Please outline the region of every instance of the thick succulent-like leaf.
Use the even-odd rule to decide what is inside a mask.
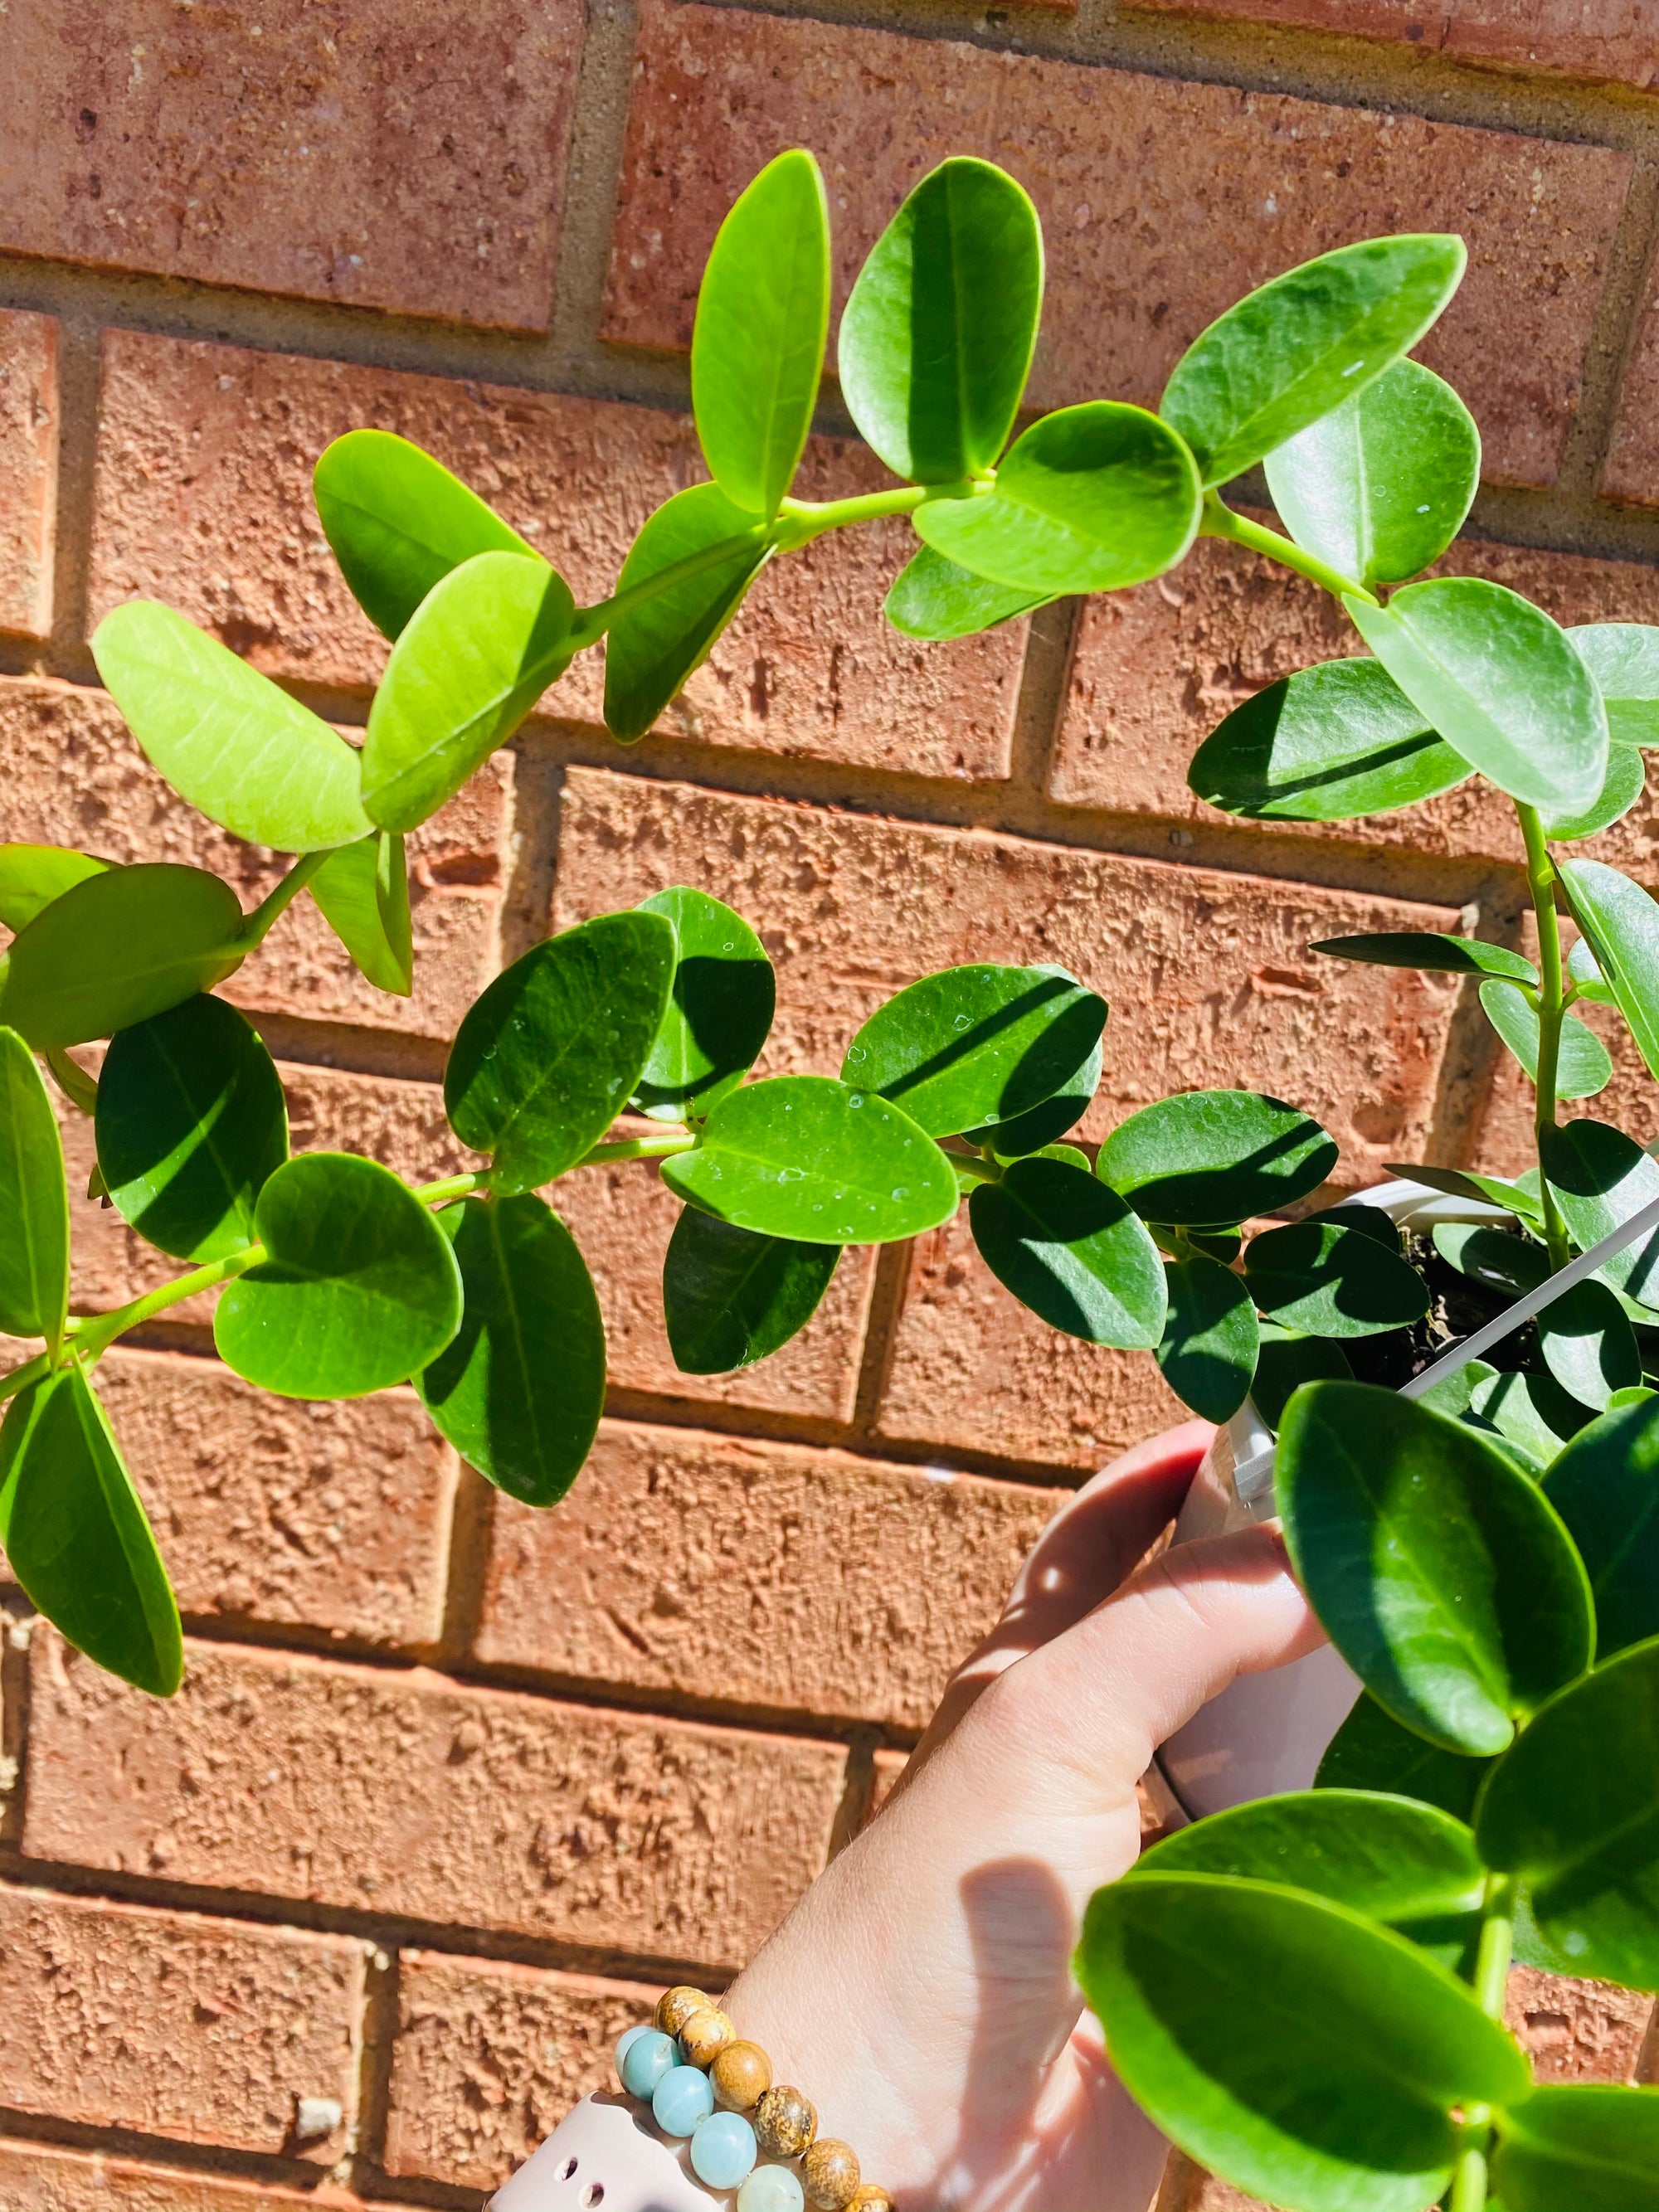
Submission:
[[[714,1375],[733,1371],[768,1357],[804,1328],[819,1304],[838,1264],[842,1249],[759,1235],[689,1206],[683,1210],[668,1244],[663,1278],[664,1316],[671,1349],[680,1372]]]
[[[66,1320],[70,1277],[70,1217],[64,1164],[55,1112],[34,1058],[16,1030],[0,1027],[0,1331],[22,1338],[43,1337],[55,1358],[60,1347]]]
[[[1480,1379],[1471,1390],[1468,1410],[1477,1418],[1473,1425],[1487,1425],[1525,1455],[1528,1470],[1547,1468],[1565,1443],[1592,1418],[1590,1407],[1572,1396],[1553,1375],[1510,1371]]]
[[[1360,1230],[1328,1219],[1288,1224],[1253,1237],[1245,1252],[1245,1279],[1261,1312],[1282,1324],[1312,1334],[1337,1338],[1364,1336],[1408,1325],[1428,1312],[1428,1292],[1419,1274],[1405,1260]]]
[[[1578,1249],[1586,1251],[1659,1197],[1659,1165],[1642,1146],[1616,1127],[1589,1116],[1542,1130],[1540,1152],[1561,1214]],[[1656,1231],[1603,1264],[1601,1277],[1644,1306],[1659,1309],[1659,1231]]]
[[[1312,943],[1310,951],[1347,961],[1420,971],[1474,974],[1522,981],[1536,986],[1540,979],[1532,962],[1507,948],[1472,939],[1429,933],[1382,933],[1349,936]]]
[[[1659,2088],[1600,2083],[1544,2084],[1520,2106],[1503,2116],[1492,2165],[1492,2182],[1503,2212],[1659,2212]]]
[[[1589,807],[1574,811],[1544,814],[1543,826],[1546,837],[1552,842],[1581,841],[1599,834],[1627,814],[1641,798],[1645,788],[1646,765],[1640,750],[1629,744],[1610,741],[1605,777],[1600,793]]]
[[[645,899],[640,911],[666,916],[676,930],[677,957],[669,1001],[634,1094],[633,1103],[653,1118],[678,1120],[702,1115],[739,1083],[765,1044],[775,1006],[775,976],[762,942],[741,916],[717,899],[689,886],[675,886]]]
[[[1516,984],[1503,977],[1487,979],[1480,988],[1480,1004],[1492,1026],[1535,1087],[1538,1079],[1540,1029],[1539,1014]],[[1559,1100],[1570,1101],[1598,1094],[1612,1079],[1613,1065],[1599,1038],[1569,1009],[1560,1026],[1554,1096]]]
[[[1636,746],[1659,744],[1659,627],[1638,623],[1613,623],[1569,627],[1567,636],[1595,678],[1607,706],[1610,734],[1614,742]]]
[[[1483,1780],[1493,1764],[1492,1759],[1468,1757],[1449,1752],[1402,1726],[1368,1692],[1363,1692],[1325,1753],[1317,1772],[1315,1789],[1384,1792],[1435,1806],[1464,1821],[1471,1817]]]
[[[1058,1330],[1089,1342],[1141,1350],[1159,1346],[1168,1306],[1163,1263],[1145,1224],[1118,1195],[1076,1164],[1040,1155],[1013,1160],[998,1182],[978,1184],[969,1200],[969,1221],[975,1244],[994,1273],[1023,1304]]]
[[[1632,1327],[1614,1291],[1605,1284],[1587,1279],[1559,1296],[1537,1318],[1540,1350],[1551,1376],[1580,1404],[1596,1411],[1604,1410],[1614,1391],[1640,1385],[1643,1364]]]
[[[76,851],[52,845],[0,844],[0,924],[15,933],[23,930],[47,904],[88,878],[107,872],[112,864]]]
[[[1202,1418],[1218,1422],[1230,1419],[1250,1393],[1259,1349],[1258,1322],[1250,1294],[1237,1274],[1215,1259],[1197,1251],[1167,1266],[1168,1313],[1157,1357],[1164,1380],[1181,1400]]]
[[[308,884],[310,894],[367,981],[389,994],[408,997],[412,990],[413,951],[404,842],[401,834],[381,830],[332,853]]]
[[[1586,1566],[1594,1595],[1598,1659],[1604,1661],[1659,1633],[1659,1397],[1648,1393],[1583,1426],[1554,1460],[1543,1480],[1546,1494],[1565,1522]]]
[[[1048,1099],[1010,1120],[985,1125],[961,1133],[975,1146],[989,1144],[999,1158],[1007,1159],[1041,1151],[1072,1129],[1082,1117],[1098,1089],[1103,1061],[1103,1048],[1098,1044],[1075,1072]]]
[[[1619,871],[1591,860],[1562,860],[1557,871],[1603,977],[1627,1024],[1650,1073],[1659,1077],[1659,903],[1641,886]]]
[[[1155,1221],[1223,1226],[1279,1209],[1322,1183],[1336,1165],[1339,1148],[1316,1121],[1283,1102],[1261,1093],[1224,1090],[1181,1093],[1141,1109],[1113,1130],[1100,1151],[1097,1172],[1145,1218]]]
[[[620,614],[609,629],[605,648],[605,718],[611,734],[630,743],[645,736],[702,662],[733,617],[771,551],[763,525],[733,504],[719,485],[703,483],[677,493],[647,519],[634,542],[617,580],[620,595],[681,562],[709,563]]]
[[[1251,1399],[1264,1424],[1276,1434],[1291,1396],[1304,1382],[1351,1379],[1353,1369],[1340,1344],[1333,1339],[1287,1329],[1270,1322],[1260,1324],[1260,1340],[1255,1371],[1251,1386]]]
[[[1437,1223],[1431,1231],[1431,1243],[1441,1256],[1469,1279],[1510,1299],[1522,1296],[1543,1282],[1550,1272],[1548,1257],[1542,1246],[1527,1237],[1507,1231],[1466,1223]]]
[[[978,633],[1048,603],[1048,595],[990,582],[960,567],[924,544],[895,580],[885,599],[886,616],[895,629],[909,636],[933,642]]]

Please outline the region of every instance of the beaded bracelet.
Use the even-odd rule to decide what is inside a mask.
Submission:
[[[668,2136],[689,2139],[689,2155],[694,2172],[710,2190],[737,2191],[737,2212],[896,2212],[886,2190],[862,2182],[857,2154],[843,2142],[817,2136],[817,2112],[799,2089],[773,2084],[770,2062],[758,2045],[740,2038],[732,2020],[702,1991],[681,1985],[667,1991],[657,2006],[656,2023],[627,2030],[616,2045],[616,2068],[624,2090],[649,2104],[658,2127]],[[763,2152],[773,2163],[757,2163]]]

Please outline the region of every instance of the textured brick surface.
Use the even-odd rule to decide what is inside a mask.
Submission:
[[[1643,507],[1659,506],[1659,261],[1650,267],[1645,296],[1623,371],[1617,412],[1597,487],[1604,496]]]
[[[14,2109],[249,2151],[296,2151],[331,2162],[342,2150],[356,2115],[356,2059],[365,1966],[363,1946],[344,1939],[59,1896],[0,1885],[0,1971],[7,1996],[0,2010],[0,2074],[5,2105]],[[344,2114],[343,2127],[325,2140],[300,2145],[295,2133],[298,2100],[333,2100]]]
[[[659,410],[116,331],[106,337],[91,592],[96,612],[139,592],[167,599],[268,672],[355,686],[377,681],[387,648],[351,601],[318,525],[309,481],[316,457],[336,434],[368,423],[410,437],[457,471],[564,572],[581,600],[606,595],[646,515],[675,491],[707,476],[689,419]],[[879,611],[887,583],[915,544],[907,523],[891,521],[835,535],[764,573],[744,611],[664,720],[666,730],[715,744],[958,778],[1005,776],[1025,625],[945,646],[921,647],[894,633]],[[799,493],[820,500],[872,489],[888,479],[860,447],[823,439],[810,447]],[[546,712],[592,720],[601,714],[602,658],[586,654],[544,702]]]
[[[1554,1977],[1530,1967],[1516,1968],[1510,1982],[1505,2020],[1528,2051],[1537,2078],[1548,2081],[1628,2081],[1634,2078],[1655,2007],[1653,1996],[1589,1981]]]
[[[659,1992],[655,1988],[416,1951],[404,1951],[398,1960],[398,2034],[393,2053],[386,2130],[386,2170],[399,2177],[428,2177],[455,2185],[486,2189],[496,2185],[549,2134],[578,2099],[593,2088],[615,2086],[611,2052],[620,2033],[647,2016]]]
[[[0,308],[0,476],[6,488],[0,500],[0,629],[45,638],[52,627],[59,440],[58,325],[48,315]]]
[[[191,1644],[184,1690],[166,1704],[124,1689],[44,1632],[33,1646],[30,1770],[21,1840],[25,1854],[463,1926],[492,1927],[608,1952],[733,1966],[751,1952],[822,1863],[842,1786],[845,1755],[839,1747],[615,1714],[459,1686],[423,1670],[399,1674],[269,1652]]]
[[[71,0],[35,0],[15,23],[0,102],[0,244],[5,250],[476,323],[532,329],[546,325],[583,15],[576,0],[478,0],[460,40],[443,0],[268,1],[258,9],[191,13],[161,0],[114,0],[89,15]]]
[[[343,2190],[325,2185],[301,2190],[244,2180],[217,2172],[176,2168],[131,2159],[58,2149],[40,2142],[0,2140],[0,2202],[8,2212],[358,2212],[362,2201]]]
[[[645,1691],[919,1728],[931,1714],[951,1670],[995,1618],[1020,1563],[1062,1494],[963,1477],[951,1480],[852,1456],[670,1429],[608,1423],[581,1478],[558,1512],[539,1514],[502,1499],[496,1507],[477,1657]],[[549,1589],[564,1594],[556,1609],[538,1601]]]
[[[757,926],[778,969],[779,1014],[761,1069],[836,1071],[849,1036],[876,1005],[916,976],[961,962],[1061,962],[1111,1001],[1102,1093],[1083,1127],[1099,1137],[1129,1109],[1182,1088],[1229,1083],[1291,1097],[1321,1118],[1344,1148],[1344,1175],[1364,1181],[1425,1132],[1451,997],[1438,981],[1311,959],[1309,939],[1347,931],[1453,927],[1446,910],[1042,844],[996,835],[932,829],[580,770],[569,773],[563,803],[555,918],[559,927],[682,880],[724,897]]]
[[[1208,2174],[1178,2151],[1172,2151],[1153,2212],[1267,2212],[1267,2208]]]
[[[1245,290],[1307,258],[1356,239],[1397,230],[1455,229],[1469,242],[1470,275],[1422,355],[1463,391],[1481,424],[1488,472],[1504,482],[1552,483],[1579,392],[1583,353],[1632,162],[1614,151],[878,33],[659,0],[646,0],[603,329],[609,337],[653,347],[688,343],[697,284],[708,248],[728,201],[780,145],[806,143],[823,162],[835,222],[839,295],[905,190],[944,155],[969,152],[1001,162],[1030,191],[1044,222],[1048,252],[1046,318],[1030,396],[1040,405],[1101,397],[1152,402],[1185,344]]]

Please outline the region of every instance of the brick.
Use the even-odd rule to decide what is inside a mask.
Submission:
[[[1528,2051],[1536,2077],[1544,2082],[1629,2081],[1634,2079],[1655,2008],[1653,1996],[1592,1981],[1556,1977],[1523,1966],[1512,1971],[1507,1994],[1506,2023]]]
[[[175,604],[267,672],[359,688],[377,682],[387,648],[351,601],[315,519],[310,471],[323,447],[347,428],[370,424],[406,434],[458,471],[564,572],[581,600],[605,596],[645,516],[675,491],[707,476],[689,418],[646,408],[124,332],[106,334],[90,592],[96,614],[138,592]],[[907,524],[890,521],[834,535],[765,571],[742,614],[661,724],[666,733],[717,744],[960,779],[1006,777],[1025,625],[935,647],[902,639],[880,613],[887,584],[914,544]],[[869,454],[847,441],[813,440],[802,471],[800,495],[824,499],[870,489],[887,480]],[[603,657],[582,655],[544,707],[567,720],[601,718]]]
[[[476,1654],[479,1659],[641,1692],[919,1729],[927,1721],[953,1668],[997,1617],[1021,1562],[1065,1494],[961,1476],[950,1479],[848,1455],[664,1428],[606,1423],[582,1477],[558,1513],[538,1513],[503,1499],[497,1504]],[[567,1594],[556,1610],[536,1601],[550,1588]]]
[[[1112,1002],[1101,1094],[1081,1126],[1096,1139],[1133,1109],[1183,1088],[1228,1083],[1293,1097],[1322,1121],[1343,1147],[1345,1177],[1364,1182],[1426,1136],[1446,1021],[1455,994],[1438,980],[1310,959],[1310,939],[1345,932],[1455,927],[1446,909],[1030,842],[999,834],[938,829],[573,768],[562,799],[554,923],[560,927],[683,880],[726,899],[757,927],[778,970],[779,1015],[760,1070],[837,1069],[849,1035],[891,993],[921,975],[966,961],[1061,962]]]
[[[363,2202],[343,2189],[327,2185],[300,2190],[239,2179],[216,2172],[171,2167],[130,2159],[59,2149],[37,2141],[0,2141],[0,2202],[8,2212],[361,2212]]]
[[[549,322],[564,173],[584,20],[579,0],[478,0],[459,41],[443,0],[374,0],[367,6],[271,0],[258,10],[190,15],[161,0],[116,0],[93,21],[70,0],[42,0],[16,27],[0,109],[0,142],[15,151],[7,176],[0,247],[11,252],[494,326],[539,331]]]
[[[659,0],[647,0],[642,14],[602,333],[620,343],[654,347],[688,345],[697,284],[710,242],[730,200],[781,144],[808,144],[823,164],[836,224],[838,298],[903,191],[945,155],[971,153],[1002,162],[1032,192],[1048,234],[1048,313],[1029,397],[1039,406],[1097,397],[1152,402],[1184,346],[1243,291],[1310,256],[1358,238],[1421,228],[1459,231],[1471,249],[1468,278],[1422,356],[1463,391],[1481,424],[1488,471],[1498,481],[1553,483],[1581,388],[1583,362],[1632,161],[1613,150],[879,32]]]
[[[659,1992],[657,1988],[406,1949],[398,1959],[398,2032],[392,2051],[384,2163],[386,2172],[477,2189],[494,2188],[533,2151],[582,2095],[615,2085],[611,2057],[617,2036],[648,2015]]]
[[[1643,507],[1659,505],[1659,262],[1650,269],[1644,301],[1623,370],[1617,410],[1597,488],[1606,498]]]
[[[0,507],[0,629],[37,638],[48,637],[52,628],[59,441],[58,324],[48,315],[0,308],[0,470],[8,487]]]
[[[907,1752],[879,1747],[873,1754],[872,1778],[865,1816],[866,1826],[885,1804],[908,1762],[910,1754]]]
[[[1208,2174],[1178,2150],[1171,2149],[1154,2212],[1269,2212],[1269,2208]]]
[[[111,1680],[43,1629],[32,1645],[29,1775],[20,1845],[24,1854],[447,1925],[494,1929],[592,1950],[734,1967],[762,1941],[823,1863],[842,1784],[846,1755],[840,1746],[684,1724],[457,1685],[424,1669],[398,1671],[191,1642],[183,1689],[172,1701],[150,1700]]]
[[[416,954],[415,996],[405,1000],[376,990],[359,975],[310,898],[302,896],[281,918],[263,945],[223,988],[225,995],[250,1009],[447,1041],[499,964],[497,927],[508,864],[514,757],[498,753],[465,789],[409,838],[411,921]],[[45,680],[0,678],[0,750],[8,769],[0,804],[0,838],[76,846],[118,862],[168,860],[206,867],[223,876],[249,908],[272,886],[285,864],[265,848],[244,844],[196,814],[150,768],[107,695],[88,688]]]
[[[0,2010],[0,2073],[8,2107],[94,2126],[115,2127],[247,2152],[296,2154],[332,2164],[356,2125],[357,2051],[365,1968],[363,1947],[349,1940],[0,1886],[0,1952],[8,2002]],[[295,2131],[301,2098],[333,2100],[344,2115],[341,2127],[324,2141],[300,2143]],[[103,1789],[94,1787],[86,1812],[95,1821]]]

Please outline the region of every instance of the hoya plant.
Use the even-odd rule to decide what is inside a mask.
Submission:
[[[152,1534],[95,1393],[97,1362],[119,1336],[209,1289],[219,1356],[259,1388],[320,1399],[412,1383],[440,1431],[485,1479],[532,1506],[554,1505],[581,1469],[604,1402],[605,1334],[587,1266],[556,1211],[559,1182],[597,1163],[638,1158],[683,1201],[663,1272],[665,1330],[683,1370],[720,1373],[768,1356],[806,1324],[848,1245],[909,1239],[966,1207],[975,1246],[1012,1297],[1073,1337],[1153,1354],[1178,1395],[1218,1421],[1251,1402],[1277,1437],[1277,1496],[1297,1572],[1364,1693],[1311,1790],[1197,1823],[1093,1901],[1077,1966],[1125,2082],[1174,2140],[1240,2185],[1304,2212],[1659,2208],[1659,2091],[1537,2087],[1500,2018],[1511,1956],[1659,1988],[1659,1291],[1650,1242],[1599,1253],[1659,1194],[1659,1164],[1612,1124],[1560,1114],[1611,1074],[1579,1003],[1613,1008],[1659,1073],[1659,908],[1626,875],[1567,852],[1635,804],[1659,725],[1659,631],[1618,624],[1567,633],[1521,597],[1480,579],[1436,576],[1476,489],[1480,440],[1456,393],[1409,356],[1457,288],[1464,249],[1443,235],[1364,240],[1276,278],[1200,335],[1152,410],[1094,401],[1019,422],[1042,300],[1042,234],[1024,191],[988,163],[949,160],[907,198],[857,276],[836,337],[841,396],[892,487],[828,504],[791,495],[823,377],[831,295],[825,191],[812,159],[797,150],[763,170],[721,226],[699,294],[691,398],[708,476],[647,518],[609,597],[583,608],[550,563],[428,455],[374,428],[350,432],[319,459],[316,502],[344,579],[390,647],[359,747],[174,611],[136,601],[106,617],[93,650],[141,749],[186,804],[293,864],[251,914],[208,872],[26,846],[0,853],[0,1329],[38,1343],[0,1383],[0,1540],[31,1600],[100,1665],[159,1695],[180,1681],[180,1622]],[[1213,535],[1281,562],[1342,600],[1357,651],[1276,684],[1226,719],[1193,762],[1193,787],[1224,812],[1328,822],[1410,805],[1480,774],[1518,809],[1539,957],[1463,937],[1349,938],[1324,954],[1462,974],[1536,1089],[1537,1164],[1514,1180],[1410,1169],[1492,1213],[1408,1243],[1376,1212],[1320,1204],[1338,1148],[1294,1103],[1237,1090],[1185,1093],[1129,1116],[1091,1153],[1070,1140],[1100,1084],[1105,998],[1059,968],[975,964],[914,981],[850,1033],[838,1071],[755,1077],[774,1013],[775,975],[751,922],[690,885],[547,939],[489,984],[459,1026],[444,1073],[446,1113],[477,1167],[411,1184],[368,1158],[291,1150],[276,1063],[221,988],[303,895],[378,988],[408,993],[413,960],[404,843],[512,734],[579,652],[604,647],[607,725],[625,743],[650,730],[768,564],[829,532],[907,514],[919,544],[887,594],[888,618],[915,638],[963,636],[1060,598],[1146,582]],[[95,1127],[92,1191],[181,1272],[115,1312],[70,1311],[70,1203],[48,1076]],[[1504,1344],[1419,1401],[1395,1389],[1496,1316]],[[1260,465],[1282,532],[1222,495]]]

